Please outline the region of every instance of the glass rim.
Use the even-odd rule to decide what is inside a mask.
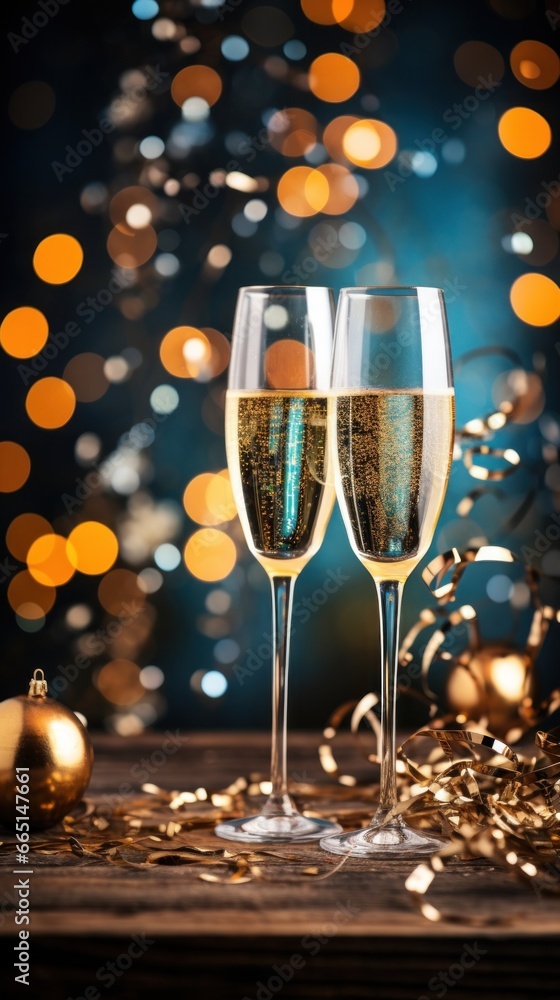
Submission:
[[[396,296],[411,297],[419,291],[425,291],[436,292],[444,295],[444,289],[436,286],[421,286],[349,286],[341,288],[340,294],[350,295],[355,294],[363,296],[374,295]]]
[[[274,293],[284,294],[288,292],[307,292],[314,289],[320,289],[332,292],[335,290],[330,286],[286,285],[273,286],[267,285],[250,285],[248,286],[241,286],[238,290],[239,293],[267,294]]]

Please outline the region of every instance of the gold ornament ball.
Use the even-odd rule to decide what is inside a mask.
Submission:
[[[56,824],[79,802],[89,783],[93,762],[93,751],[87,731],[73,712],[56,701],[46,697],[47,686],[44,678],[36,677],[43,672],[37,670],[30,684],[29,694],[15,697],[0,703],[0,823],[9,828],[15,828],[16,819],[28,820],[31,831],[46,829]],[[24,768],[29,777],[28,810],[16,810],[16,785],[22,784],[18,768]]]
[[[503,643],[486,644],[475,651],[468,661],[467,670],[454,663],[447,678],[447,700],[450,707],[455,713],[463,713],[476,722],[483,717],[487,719],[488,730],[501,739],[513,728],[518,727],[522,720],[522,709],[536,699],[534,664],[525,651]]]

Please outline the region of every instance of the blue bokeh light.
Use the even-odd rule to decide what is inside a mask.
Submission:
[[[298,40],[292,39],[284,44],[283,51],[286,57],[291,60],[296,61],[303,59],[307,53],[307,48],[305,44]]]
[[[224,57],[230,61],[236,62],[241,61],[246,58],[250,51],[248,42],[243,37],[236,35],[231,35],[222,40],[221,46],[221,50]]]
[[[226,678],[220,671],[210,670],[203,675],[200,682],[201,689],[208,697],[215,698],[221,697],[227,689],[228,685]]]
[[[140,20],[152,20],[159,12],[159,6],[156,0],[136,0],[132,5],[132,12],[135,17]]]
[[[418,177],[426,179],[431,177],[436,172],[438,165],[437,160],[431,152],[418,151],[413,154],[411,160],[411,166],[413,171]]]
[[[154,560],[159,569],[166,571],[172,571],[178,567],[181,561],[181,555],[177,547],[169,543],[163,543],[156,548],[154,555]]]

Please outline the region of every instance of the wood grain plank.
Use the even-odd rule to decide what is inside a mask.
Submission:
[[[224,943],[231,937],[260,940],[301,937],[326,924],[332,924],[341,907],[349,906],[351,915],[336,925],[336,940],[355,941],[405,940],[408,948],[416,937],[436,943],[462,935],[496,940],[518,938],[536,942],[542,935],[560,935],[560,914],[556,897],[538,898],[488,862],[456,862],[437,880],[431,899],[443,909],[465,915],[461,923],[428,923],[419,913],[404,888],[404,881],[417,862],[367,862],[352,859],[337,873],[323,881],[302,878],[299,865],[273,858],[266,861],[265,880],[239,885],[215,885],[198,880],[196,868],[121,869],[68,855],[61,859],[37,858],[32,885],[33,934],[36,940],[43,936],[97,937],[146,933],[159,938],[170,935],[186,940],[206,934]],[[268,739],[265,734],[197,733],[184,738],[180,749],[155,770],[150,779],[169,790],[202,786],[222,787],[241,774],[258,771],[266,775],[268,760]],[[149,762],[165,737],[161,734],[150,734],[139,739],[125,740],[108,736],[96,738],[96,759],[90,794],[95,798],[112,795],[122,783],[139,784],[132,770],[140,761]],[[321,773],[316,750],[320,738],[313,734],[291,734],[290,771],[314,781],[323,779],[327,796],[330,781]],[[15,930],[9,902],[13,878],[9,866],[0,867],[0,898],[5,902],[0,918],[0,935],[11,936]],[[370,766],[359,758],[352,740],[341,740],[337,752],[345,769],[369,776]],[[336,864],[315,844],[288,848],[306,866]],[[219,844],[211,830],[193,832],[191,840],[213,848]],[[490,927],[474,929],[467,918],[478,914],[495,923]]]

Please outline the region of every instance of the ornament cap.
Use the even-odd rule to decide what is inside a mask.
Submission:
[[[47,681],[44,676],[44,671],[40,668],[34,669],[33,677],[30,682],[29,687],[29,697],[42,698],[46,697],[48,689]]]

